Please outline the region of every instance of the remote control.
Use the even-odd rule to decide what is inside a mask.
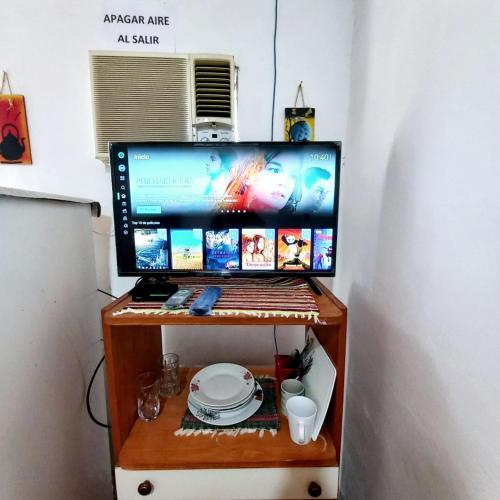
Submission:
[[[189,298],[193,293],[193,289],[183,288],[180,289],[168,298],[163,305],[162,308],[167,309],[180,309],[183,305]]]
[[[223,289],[220,287],[210,286],[205,289],[195,301],[194,301],[189,310],[189,313],[192,315],[199,316],[210,315],[212,311],[212,308],[215,303],[222,294]]]

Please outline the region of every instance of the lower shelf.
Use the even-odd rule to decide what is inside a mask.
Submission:
[[[294,444],[289,437],[287,418],[281,415],[280,420],[280,429],[275,437],[266,431],[261,438],[258,433],[241,435],[236,437],[228,436],[174,436],[175,431],[179,428],[182,417],[186,409],[188,392],[188,383],[199,368],[183,369],[182,377],[183,381],[181,395],[168,399],[162,409],[159,418],[153,422],[136,421],[120,452],[117,465],[122,469],[137,470],[194,469],[310,467],[337,467],[338,463],[336,452],[329,430],[324,427],[317,441],[304,446]],[[249,367],[255,375],[274,374],[274,367]],[[280,408],[279,389],[277,388],[277,408]]]

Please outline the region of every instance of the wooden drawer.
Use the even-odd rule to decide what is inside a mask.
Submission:
[[[118,500],[137,500],[141,499],[162,500],[253,500],[308,499],[313,498],[336,499],[338,487],[338,467],[301,467],[296,468],[268,468],[222,469],[174,470],[127,470],[115,468]],[[149,481],[153,487],[150,494],[143,496],[138,493],[138,486],[145,481]],[[312,481],[321,486],[321,495],[313,497],[307,492]]]

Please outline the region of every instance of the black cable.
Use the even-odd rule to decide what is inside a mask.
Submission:
[[[274,32],[274,40],[273,44],[274,60],[274,68],[273,91],[272,107],[271,128],[271,141],[273,141],[274,135],[274,123],[275,101],[276,91],[277,69],[276,42],[277,36],[277,31],[278,9],[278,0],[275,0],[275,9]]]
[[[114,299],[117,299],[117,297],[107,292],[100,289],[98,289],[96,290]]]
[[[102,427],[110,429],[112,427],[108,424],[104,424],[96,419],[93,414],[90,404],[90,397],[92,385],[96,375],[105,358],[103,355],[94,371],[89,383],[86,394],[86,403],[87,411],[92,421],[96,424]],[[118,298],[113,295],[100,289],[96,290],[114,299]]]
[[[88,413],[92,421],[99,426],[106,428],[111,428],[111,426],[107,424],[104,424],[96,419],[93,414],[91,409],[90,402],[90,395],[91,389],[93,382],[98,370],[102,364],[105,358],[104,355],[103,355],[94,372],[92,376],[87,390],[86,397],[86,404]]]

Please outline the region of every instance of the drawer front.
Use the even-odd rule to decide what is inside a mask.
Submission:
[[[336,499],[338,487],[338,467],[307,467],[303,468],[271,468],[188,470],[152,470],[142,471],[115,469],[118,500],[237,500],[255,500],[308,499],[313,498]],[[141,484],[144,495],[139,494],[138,489]],[[320,490],[313,485],[311,490],[311,482],[319,486]]]

